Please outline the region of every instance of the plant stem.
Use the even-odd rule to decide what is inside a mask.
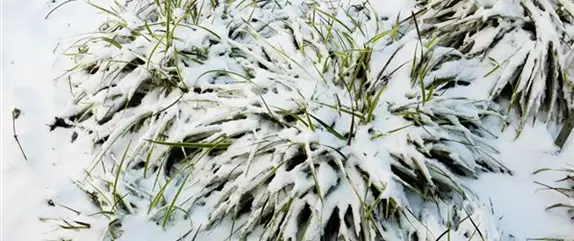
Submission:
[[[565,122],[563,127],[555,141],[555,144],[561,148],[563,147],[574,127],[574,113],[572,114],[570,114],[570,115]]]
[[[12,127],[13,131],[13,136],[18,145],[21,152],[25,160],[28,160],[26,155],[23,149],[16,133],[15,120],[19,117],[21,112],[19,109],[15,108],[14,108],[12,112],[12,117],[13,123]]]

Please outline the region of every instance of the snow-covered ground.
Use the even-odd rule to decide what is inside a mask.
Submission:
[[[63,87],[55,87],[53,79],[60,74],[64,64],[56,64],[59,55],[68,37],[95,29],[99,16],[95,10],[81,1],[73,2],[63,6],[45,21],[44,16],[59,2],[30,0],[8,0],[2,2],[2,107],[2,212],[2,240],[44,240],[55,227],[52,223],[39,221],[39,217],[53,218],[75,214],[60,208],[55,208],[48,205],[48,198],[81,211],[88,202],[71,181],[82,177],[82,169],[89,158],[84,152],[89,149],[77,148],[69,148],[70,134],[63,131],[56,131],[50,134],[47,124],[54,116],[55,111],[65,105],[69,95]],[[12,123],[11,112],[13,108],[18,108],[23,112],[16,122],[16,130],[28,160],[25,160],[12,136]],[[95,233],[90,238],[100,240]],[[91,240],[84,236],[81,240]]]
[[[76,234],[82,237],[76,240],[100,240],[107,223],[88,216],[94,210],[85,196],[72,182],[84,176],[83,168],[91,161],[91,156],[87,154],[89,141],[79,138],[72,149],[70,143],[71,131],[59,130],[50,133],[46,124],[65,106],[69,95],[65,84],[55,85],[53,80],[67,65],[58,57],[71,36],[95,29],[100,18],[96,10],[80,1],[71,2],[61,7],[46,20],[44,18],[49,11],[63,1],[21,0],[4,0],[2,4],[2,163],[1,177],[2,181],[2,240],[42,240],[50,236],[55,227],[53,222],[40,219],[57,219],[61,217],[69,217],[81,220],[91,219],[92,229]],[[529,238],[559,237],[574,237],[574,223],[563,209],[545,211],[546,207],[561,202],[567,202],[560,193],[546,189],[534,181],[554,185],[555,181],[564,177],[563,173],[550,172],[532,173],[541,168],[561,168],[574,165],[574,137],[570,139],[560,154],[552,144],[556,130],[548,131],[544,125],[538,124],[526,128],[520,139],[513,141],[514,133],[507,132],[497,142],[504,163],[516,173],[512,177],[499,174],[484,174],[477,180],[468,181],[467,185],[480,196],[483,202],[491,203],[497,217],[500,217],[500,228],[506,234],[512,234],[517,241]],[[24,159],[13,137],[11,112],[14,107],[23,112],[16,122],[16,130],[28,161]],[[134,222],[126,224],[126,229],[149,229]],[[81,216],[59,205],[64,205],[81,212]],[[147,236],[148,240],[158,240],[159,236]],[[50,206],[47,200],[54,200],[56,207]],[[84,149],[78,142],[86,144]]]
[[[574,165],[574,138],[570,138],[568,143],[559,154],[553,144],[554,136],[550,134],[544,125],[539,124],[532,128],[527,128],[518,140],[514,141],[514,133],[506,132],[498,141],[498,147],[501,151],[502,160],[514,173],[514,177],[488,173],[481,176],[479,180],[474,180],[467,183],[472,190],[479,194],[483,202],[492,203],[494,211],[500,219],[500,228],[506,234],[512,234],[516,240],[525,240],[529,238],[562,237],[574,237],[574,223],[563,209],[557,209],[548,211],[544,209],[559,202],[569,202],[562,194],[551,190],[545,190],[544,186],[534,183],[537,182],[553,186],[557,180],[564,178],[564,173],[550,172],[540,172],[534,175],[533,173],[542,168],[553,168],[558,169]]]

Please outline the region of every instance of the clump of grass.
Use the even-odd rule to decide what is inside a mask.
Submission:
[[[424,23],[421,32],[427,38],[437,37],[439,45],[455,48],[467,58],[480,58],[484,60],[491,60],[496,64],[485,77],[494,74],[498,78],[492,88],[490,98],[495,99],[501,97],[510,99],[511,107],[519,110],[522,116],[522,123],[519,134],[529,117],[536,120],[540,113],[547,113],[542,117],[546,121],[561,121],[569,115],[574,106],[574,83],[566,73],[569,63],[568,57],[574,42],[573,36],[569,35],[566,29],[574,24],[572,3],[562,0],[553,1],[525,0],[527,1],[503,2],[510,8],[518,11],[500,11],[501,3],[481,3],[474,1],[419,1],[424,6],[419,18]]]
[[[490,135],[482,123],[483,117],[499,113],[493,102],[441,97],[439,91],[458,87],[445,80],[426,82],[429,72],[457,54],[438,55],[436,45],[442,43],[435,39],[427,41],[417,15],[384,27],[369,3],[327,3],[320,1],[308,1],[299,6],[287,1],[198,1],[167,0],[153,2],[137,1],[112,7],[94,6],[111,16],[98,32],[78,41],[69,54],[78,64],[62,77],[68,81],[74,100],[69,110],[57,119],[69,126],[84,130],[94,138],[95,157],[87,172],[86,179],[78,183],[110,221],[109,235],[113,239],[120,237],[122,218],[143,214],[166,230],[175,223],[188,222],[197,209],[207,210],[208,216],[200,231],[217,229],[224,221],[232,221],[230,238],[258,238],[262,240],[312,240],[321,238],[353,240],[406,239],[416,240],[425,231],[424,226],[412,224],[407,193],[413,193],[430,202],[472,200],[458,177],[476,177],[483,171],[510,172],[495,159],[496,151],[487,144]],[[458,225],[467,219],[448,217],[449,228],[458,233],[475,232],[482,238],[494,232],[478,225]],[[396,56],[413,53],[413,59],[397,64]],[[389,97],[397,92],[415,90],[407,97]]]

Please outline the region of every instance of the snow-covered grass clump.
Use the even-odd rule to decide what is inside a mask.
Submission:
[[[86,171],[88,176],[78,183],[110,222],[105,239],[120,239],[131,233],[122,227],[136,216],[150,221],[169,232],[177,227],[190,231],[180,234],[181,240],[214,240],[218,237],[257,240],[496,240],[500,238],[494,220],[459,179],[478,177],[482,171],[512,174],[497,158],[497,150],[488,143],[496,136],[482,123],[485,116],[505,120],[493,100],[507,87],[513,88],[511,101],[520,103],[526,119],[530,109],[540,110],[543,97],[549,100],[548,113],[566,112],[566,106],[572,106],[572,83],[564,77],[565,50],[569,43],[566,34],[573,17],[565,14],[570,5],[542,4],[527,1],[522,5],[509,1],[406,1],[400,6],[391,6],[392,2],[275,0],[271,1],[166,0],[162,1],[128,1],[110,6],[94,6],[110,16],[98,31],[80,40],[69,51],[77,65],[60,79],[68,82],[74,101],[51,127],[73,127],[93,137],[95,158]],[[547,23],[524,13],[537,9],[554,17],[549,25],[563,30],[558,34],[539,33],[527,26]],[[533,34],[537,39],[527,43],[515,43],[520,35]],[[535,53],[522,53],[528,44],[538,46]],[[517,47],[498,51],[499,42]],[[402,7],[404,11],[384,11],[388,8]],[[506,53],[508,60],[496,58]],[[472,87],[478,93],[466,94]]]
[[[492,69],[483,77],[497,79],[486,88],[491,99],[496,98],[502,95],[510,100],[512,106],[517,106],[523,118],[521,130],[527,119],[532,116],[536,119],[540,112],[544,113],[543,120],[559,120],[565,118],[574,107],[574,82],[565,74],[574,55],[571,51],[574,41],[574,22],[573,18],[574,2],[566,0],[558,0],[494,1],[490,0],[476,1],[438,1],[430,1],[423,17],[426,24],[422,28],[423,35],[437,37],[439,45],[455,48],[469,58],[492,63]],[[465,78],[451,73],[438,78]]]

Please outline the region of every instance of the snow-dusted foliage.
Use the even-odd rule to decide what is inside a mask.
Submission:
[[[503,94],[507,95],[513,105],[518,107],[525,120],[532,114],[535,118],[541,110],[547,112],[545,120],[552,118],[564,118],[574,107],[574,81],[564,73],[572,59],[571,49],[574,44],[574,2],[567,0],[510,0],[500,1],[492,0],[434,1],[423,1],[424,8],[421,10],[422,34],[430,38],[437,38],[439,45],[455,48],[467,57],[492,63],[493,68],[492,73],[496,80],[491,87],[490,97],[493,99]],[[464,79],[462,76],[450,75],[443,78]]]
[[[77,65],[61,78],[68,82],[75,101],[53,122],[53,127],[74,127],[93,137],[95,157],[86,179],[78,183],[110,220],[108,239],[121,238],[121,221],[131,216],[145,217],[165,229],[191,221],[191,232],[181,236],[190,240],[193,234],[221,229],[232,239],[291,240],[312,240],[342,238],[346,240],[436,240],[443,234],[455,240],[498,240],[497,228],[458,179],[476,176],[485,171],[510,173],[496,158],[497,151],[488,144],[493,135],[481,123],[484,116],[500,116],[492,101],[453,97],[447,94],[481,79],[457,69],[482,63],[472,58],[489,58],[488,52],[500,41],[511,42],[530,31],[525,25],[532,24],[520,11],[509,17],[495,10],[508,0],[493,4],[483,1],[421,1],[402,15],[383,11],[379,5],[363,1],[206,1],[166,1],[130,1],[110,7],[96,6],[111,17],[98,31],[79,41],[72,49]],[[503,71],[491,95],[498,96],[507,83],[515,83],[514,97],[529,108],[538,108],[545,93],[549,93],[550,112],[559,103],[573,104],[570,96],[557,94],[559,88],[567,94],[569,84],[560,71],[564,59],[565,35],[558,31],[559,36],[547,34],[531,41],[537,52],[523,53],[527,47],[516,44],[516,55],[500,64]],[[418,196],[426,202],[436,202],[438,209],[414,207],[411,196]],[[552,12],[552,26],[565,28],[568,17]],[[523,8],[540,11],[542,5],[527,1]],[[477,35],[490,35],[490,43],[478,43]],[[521,75],[517,80],[513,77],[519,67]],[[429,210],[437,211],[437,215],[428,215]],[[554,91],[537,91],[546,88]]]

